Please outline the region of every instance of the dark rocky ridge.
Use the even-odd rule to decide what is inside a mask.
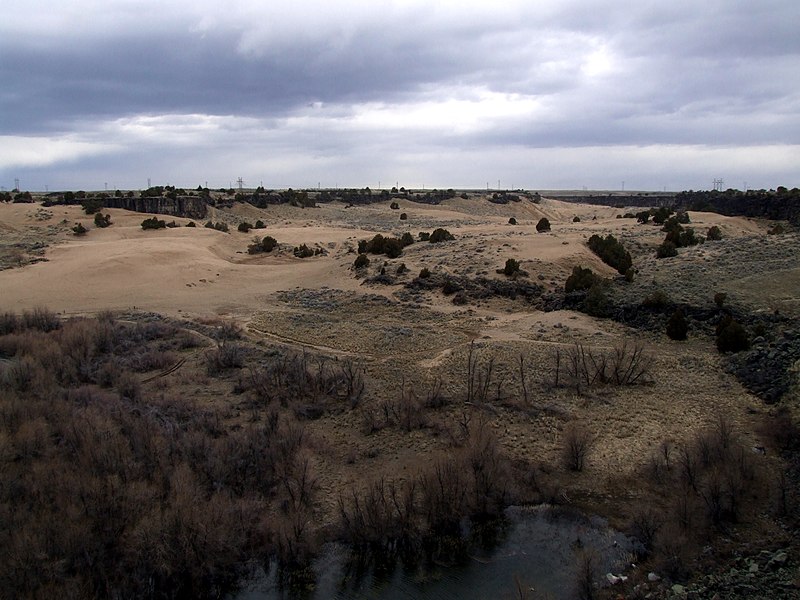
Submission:
[[[205,198],[194,196],[179,196],[174,199],[164,196],[159,197],[113,197],[104,199],[103,204],[109,208],[119,208],[137,212],[153,214],[162,214],[171,216],[198,219],[204,219],[207,214],[207,204]]]

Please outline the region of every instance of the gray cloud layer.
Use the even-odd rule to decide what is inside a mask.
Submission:
[[[483,185],[486,179],[527,187],[614,187],[622,179],[641,187],[708,187],[711,177],[728,176],[730,185],[797,185],[800,132],[800,46],[794,28],[800,20],[800,4],[794,1],[641,2],[508,2],[497,8],[486,3],[361,2],[229,3],[86,2],[12,2],[0,31],[0,184],[20,174],[31,186],[96,187],[115,180],[120,187],[141,187],[146,176],[184,185],[207,180],[223,185],[236,176],[270,185],[375,185],[377,179],[406,179],[407,185]]]

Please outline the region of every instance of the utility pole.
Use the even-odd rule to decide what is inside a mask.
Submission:
[[[242,176],[237,179],[237,182],[240,194],[242,192],[243,184]]]
[[[15,191],[18,193],[20,191],[20,187],[19,178],[15,178]]]

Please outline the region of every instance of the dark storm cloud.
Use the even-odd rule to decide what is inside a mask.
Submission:
[[[144,172],[167,168],[195,179],[193,170],[214,170],[215,163],[233,162],[291,177],[309,168],[346,170],[353,180],[414,163],[409,147],[418,152],[418,168],[457,175],[461,166],[429,158],[443,153],[481,162],[486,171],[505,169],[501,149],[562,152],[571,169],[580,154],[569,148],[660,146],[676,155],[675,146],[725,146],[738,157],[742,148],[783,145],[795,156],[800,135],[800,46],[793,27],[800,21],[800,4],[793,0],[690,2],[507,2],[496,4],[465,2],[332,2],[256,3],[79,1],[68,3],[9,0],[5,22],[0,25],[0,133],[6,139],[0,151],[0,176],[28,167],[44,174],[49,165],[59,165],[58,177],[83,172],[90,177],[134,167]],[[240,144],[247,143],[251,155],[240,154]]]

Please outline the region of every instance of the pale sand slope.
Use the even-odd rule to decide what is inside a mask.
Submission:
[[[52,218],[42,221],[40,205],[0,204],[0,218],[4,236],[33,231],[33,235],[43,235],[41,225],[62,223],[61,233],[49,240],[53,244],[46,253],[47,262],[0,272],[0,310],[18,311],[41,305],[66,315],[133,308],[173,315],[195,316],[226,314],[247,320],[254,311],[263,310],[268,296],[277,291],[300,287],[316,289],[321,287],[389,294],[391,289],[364,289],[350,270],[358,240],[370,237],[376,232],[393,233],[428,231],[441,224],[450,228],[458,238],[456,242],[436,245],[420,243],[407,247],[402,258],[413,274],[423,266],[448,272],[492,275],[510,257],[518,258],[532,275],[542,274],[553,288],[561,285],[574,264],[582,264],[607,275],[614,273],[586,248],[584,240],[594,233],[610,233],[651,246],[664,238],[658,227],[638,227],[632,220],[615,218],[624,210],[607,207],[570,204],[548,199],[537,205],[527,202],[497,205],[478,199],[463,200],[456,198],[436,207],[401,201],[399,211],[389,209],[388,203],[346,208],[339,202],[304,210],[283,205],[262,210],[241,204],[229,212],[215,211],[214,219],[265,220],[268,228],[244,234],[236,231],[234,221],[228,234],[199,227],[142,231],[140,224],[148,215],[108,209],[114,224],[106,229],[94,229],[92,218],[84,215],[79,207],[51,207]],[[711,213],[692,213],[693,225],[700,234],[712,224],[718,224],[726,236],[748,235],[763,230],[763,226],[744,219],[722,217]],[[282,247],[271,255],[249,256],[245,249],[255,236],[269,235],[278,239]],[[328,255],[301,260],[292,256],[291,247],[302,244],[325,249]],[[71,236],[67,228],[78,219],[91,231],[84,237]],[[551,220],[552,233],[536,234],[534,226],[542,215]],[[442,309],[453,310],[448,298],[441,298]],[[518,226],[508,226],[509,216],[517,218]],[[408,212],[408,221],[399,221],[400,212]],[[379,269],[383,256],[372,260]],[[581,223],[572,223],[573,216],[581,217]]]

